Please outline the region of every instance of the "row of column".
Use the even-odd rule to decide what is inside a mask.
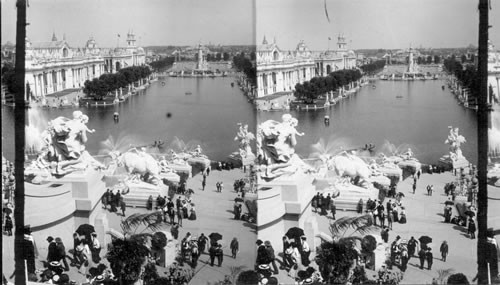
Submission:
[[[27,76],[26,81],[30,86],[32,96],[40,97],[70,88],[78,88],[83,87],[84,81],[99,77],[99,76],[104,73],[104,64],[94,64],[91,65],[73,68],[65,68],[41,72],[32,74],[32,77]]]
[[[297,69],[273,72],[261,73],[257,75],[257,97],[260,97],[284,91],[293,91],[296,84],[304,82],[311,79],[315,73],[315,67],[305,67]]]

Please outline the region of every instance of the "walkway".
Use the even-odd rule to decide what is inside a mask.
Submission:
[[[256,256],[255,248],[256,232],[256,225],[233,219],[232,208],[236,194],[232,187],[234,180],[245,177],[241,169],[235,169],[230,171],[220,171],[214,170],[207,178],[207,186],[205,191],[201,191],[201,184],[202,176],[198,174],[187,181],[187,187],[196,190],[192,199],[196,206],[198,219],[194,221],[184,220],[184,227],[180,228],[179,240],[189,231],[194,236],[198,236],[203,233],[208,236],[211,232],[220,232],[223,237],[222,243],[224,254],[224,260],[221,267],[209,265],[209,255],[203,254],[199,259],[198,266],[195,270],[196,274],[190,284],[205,284],[221,280],[231,273],[231,267],[238,266],[244,266],[249,269],[253,268]],[[13,282],[9,277],[14,270],[14,236],[10,237],[3,235],[3,255],[2,259],[3,265],[2,271],[9,280]],[[36,240],[39,254],[36,264],[37,269],[43,269],[43,262],[47,254],[47,242],[43,240]],[[120,222],[123,217],[109,211],[107,215],[110,227],[120,231]],[[233,237],[237,237],[240,244],[240,251],[236,259],[232,259],[229,245]],[[80,283],[85,282],[85,278],[75,267],[71,267],[68,273],[71,279]],[[215,192],[215,184],[218,180],[224,183],[224,191],[220,193]],[[134,209],[127,208],[126,216],[136,212],[145,213],[147,209],[141,208]],[[73,241],[64,241],[67,251],[73,247]],[[247,198],[255,198],[255,194],[247,194]],[[164,230],[169,231],[170,225],[165,225]],[[100,257],[104,257],[106,251],[102,250]],[[60,233],[54,232],[52,236],[57,237]],[[243,213],[247,212],[244,206]],[[103,244],[103,249],[107,248]],[[107,260],[103,259],[107,265]]]

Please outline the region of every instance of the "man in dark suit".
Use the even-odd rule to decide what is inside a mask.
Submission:
[[[69,266],[67,262],[66,256],[66,252],[65,247],[60,237],[56,237],[55,241],[56,241],[58,257],[58,259],[59,263],[62,259],[62,263],[64,264],[64,269],[65,271],[69,271]]]
[[[58,258],[57,245],[53,237],[51,236],[50,235],[47,239],[47,240],[49,243],[48,249],[47,262],[58,261],[59,261]]]

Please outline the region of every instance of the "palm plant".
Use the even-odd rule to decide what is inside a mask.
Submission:
[[[318,249],[316,259],[321,273],[327,283],[331,284],[344,283],[354,278],[356,280],[362,280],[367,279],[363,270],[355,270],[355,261],[359,255],[355,247],[355,243],[361,243],[364,238],[361,237],[371,232],[376,228],[372,224],[372,217],[368,215],[354,217],[343,217],[330,224],[329,230],[332,235],[332,241],[322,243]],[[364,276],[356,276],[360,274]]]
[[[229,278],[231,282],[231,284],[236,284],[236,281],[240,273],[242,273],[246,268],[246,266],[242,265],[240,266],[230,266],[229,268],[230,272],[229,274]]]
[[[114,275],[118,277],[120,284],[132,284],[138,281],[143,273],[145,267],[149,262],[149,258],[151,254],[150,246],[147,245],[147,241],[153,237],[152,231],[158,231],[163,224],[162,217],[163,215],[161,211],[155,211],[155,212],[143,214],[141,213],[135,213],[121,221],[121,225],[123,235],[119,237],[116,235],[112,242],[110,249],[107,254],[107,258]]]
[[[438,275],[437,280],[438,284],[446,284],[449,276],[454,273],[454,269],[450,268],[446,269],[438,269],[437,271]]]

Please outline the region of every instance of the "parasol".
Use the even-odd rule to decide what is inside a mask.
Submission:
[[[421,244],[428,244],[432,242],[432,238],[428,236],[422,236],[417,240],[419,240]]]
[[[239,197],[238,197],[233,200],[236,202],[244,202],[244,199],[243,199]]]
[[[405,194],[401,192],[399,192],[398,191],[397,196],[401,197],[405,197]]]
[[[470,210],[466,210],[464,214],[470,217],[471,217],[475,216],[475,212]]]
[[[12,209],[8,207],[6,207],[2,209],[3,213],[7,215],[13,214],[12,213]]]
[[[218,241],[222,239],[222,235],[220,233],[214,232],[215,233],[211,233],[209,236],[210,239],[216,241]]]
[[[89,224],[83,224],[79,226],[75,232],[79,235],[81,236],[85,236],[85,237],[89,242],[91,239],[90,235],[95,232],[95,227]]]
[[[298,239],[302,236],[304,235],[304,230],[300,228],[296,227],[292,227],[287,231],[285,235],[290,239]]]
[[[454,205],[454,202],[450,200],[447,200],[445,203],[445,205]]]

